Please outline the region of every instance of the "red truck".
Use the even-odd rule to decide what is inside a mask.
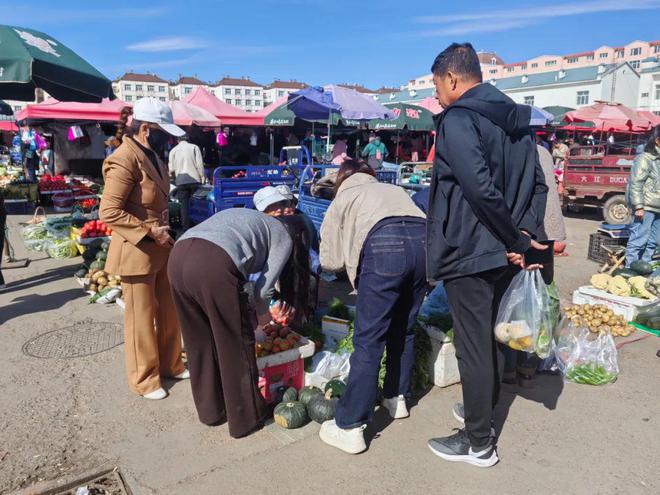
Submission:
[[[608,147],[602,146],[580,146],[571,149],[564,166],[563,187],[562,199],[564,208],[571,208],[587,206],[592,207],[602,207],[605,222],[611,224],[625,224],[630,223],[632,214],[625,199],[625,194],[631,168],[635,155],[626,150],[616,151],[623,154],[614,154],[608,153]]]

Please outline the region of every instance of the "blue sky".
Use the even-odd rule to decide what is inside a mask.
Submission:
[[[650,40],[660,39],[660,0],[547,0],[498,2],[479,0],[456,1],[420,0],[409,2],[398,0],[204,0],[139,2],[118,0],[113,2],[87,1],[0,0],[3,23],[39,29],[58,39],[79,53],[109,77],[114,78],[127,70],[155,72],[165,78],[174,79],[183,73],[214,81],[225,75],[248,76],[261,83],[292,78],[314,84],[354,82],[372,87],[401,84],[428,71],[435,55],[453,41],[470,41],[478,49],[495,51],[508,63],[544,54],[563,54],[594,49],[604,44],[618,46],[637,39]]]

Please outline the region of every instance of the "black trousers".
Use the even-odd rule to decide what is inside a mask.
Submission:
[[[0,264],[3,256],[4,244],[5,232],[7,213],[4,205],[4,201],[0,199],[0,260]],[[4,277],[0,268],[0,285],[5,285]]]
[[[181,219],[181,223],[184,230],[188,230],[191,226],[189,211],[189,201],[195,191],[200,185],[199,183],[191,183],[189,184],[184,184],[177,186],[177,196],[180,205]]]
[[[504,267],[473,275],[447,280],[444,283],[453,318],[454,328],[454,342],[462,384],[466,431],[473,447],[483,447],[489,443],[493,410],[499,398],[501,379],[504,367],[504,346],[496,342],[494,336],[494,326],[501,299],[516,272],[508,267]]]

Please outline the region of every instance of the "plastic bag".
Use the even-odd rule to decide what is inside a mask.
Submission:
[[[50,257],[55,259],[72,258],[79,255],[76,242],[70,239],[55,239],[48,241],[45,245],[45,250]]]
[[[336,378],[345,379],[348,375],[350,368],[350,353],[341,353],[339,354],[327,351],[323,351],[313,356],[310,373],[314,375],[319,379],[327,381]]]
[[[552,333],[555,326],[553,314],[553,304],[539,270],[523,270],[514,277],[501,302],[495,326],[495,334],[496,340],[507,345],[513,349],[529,352],[534,352],[542,358],[548,357],[552,349]]]
[[[587,327],[577,326],[568,320],[564,320],[559,334],[554,352],[557,365],[567,381],[583,384],[596,385],[602,385],[616,381],[619,371],[617,350],[612,336],[606,333],[592,334]]]
[[[21,232],[26,249],[33,251],[43,251],[48,243],[48,233],[44,224],[39,222],[38,224],[26,225]]]
[[[419,315],[426,319],[437,315],[445,315],[450,313],[450,309],[446,291],[442,282],[439,282],[428,295],[425,299],[420,309]]]

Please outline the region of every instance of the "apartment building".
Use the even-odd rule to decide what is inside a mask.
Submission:
[[[660,61],[658,58],[650,57],[642,61],[640,72],[639,95],[637,106],[638,109],[652,112],[660,116]]]
[[[210,89],[208,83],[198,79],[196,75],[191,77],[180,75],[178,81],[171,82],[169,88],[170,98],[174,100],[184,100],[188,95],[193,93],[198,87],[202,87],[208,90]]]
[[[592,51],[562,55],[544,55],[524,61],[507,64],[496,54],[492,52],[478,52],[484,81],[495,79],[588,67],[596,67],[602,65],[622,64],[627,61],[634,70],[640,70],[644,60],[649,58],[660,57],[660,41],[634,41],[624,46],[612,47],[604,45]],[[414,89],[419,90],[433,87],[432,74],[428,74],[409,81],[404,89]]]
[[[263,88],[264,106],[267,106],[284,97],[291,93],[308,87],[307,84],[294,80],[288,80],[288,81],[276,79],[271,83]]]
[[[247,112],[256,112],[264,107],[264,86],[255,82],[244,76],[240,78],[234,78],[227,76],[211,86],[210,91],[219,99],[227,103],[235,106]]]
[[[161,101],[167,101],[170,99],[169,86],[169,82],[151,73],[142,74],[138,73],[129,72],[113,81],[113,90],[116,96],[126,102],[130,103],[134,102],[138,99],[149,96],[157,98]]]

